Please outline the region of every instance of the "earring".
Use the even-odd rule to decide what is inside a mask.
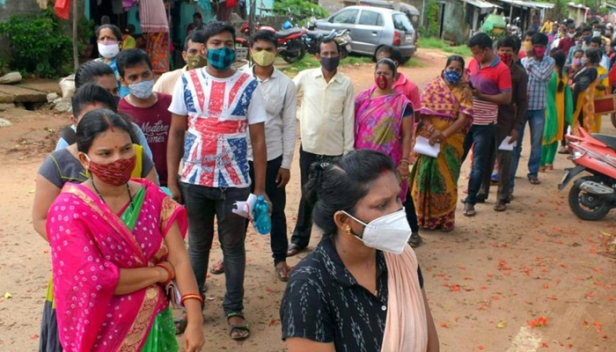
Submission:
[[[349,235],[353,234],[351,233],[351,229],[349,225],[346,226],[346,231],[348,235]]]

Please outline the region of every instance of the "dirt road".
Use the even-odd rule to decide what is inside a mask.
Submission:
[[[607,243],[614,240],[616,211],[600,222],[581,222],[571,213],[566,202],[566,192],[556,192],[556,186],[569,162],[559,154],[554,170],[540,176],[543,184],[532,186],[522,177],[517,180],[516,199],[505,213],[496,213],[492,210],[494,194],[485,205],[477,206],[478,216],[468,219],[458,208],[456,230],[452,233],[422,232],[426,244],[416,251],[425,276],[426,288],[441,341],[441,352],[496,351],[518,352],[549,351],[616,352],[616,271],[614,252],[607,253]],[[0,128],[0,187],[2,196],[0,211],[0,351],[33,351],[37,350],[40,319],[50,267],[48,246],[32,229],[30,213],[36,171],[47,149],[56,139],[58,127],[68,123],[67,117],[43,111],[32,112],[11,108],[0,112],[0,116],[12,121],[15,126]],[[279,303],[285,286],[273,274],[268,238],[252,232],[247,240],[248,262],[246,273],[246,316],[252,326],[252,337],[243,343],[232,342],[228,337],[221,306],[224,289],[224,277],[210,277],[205,323],[206,351],[236,351],[269,352],[286,350],[280,339]],[[423,66],[403,69],[405,73],[422,87],[442,70],[446,56],[433,50],[421,50],[418,57]],[[299,169],[296,155],[288,195],[287,213],[291,232],[299,199]],[[342,71],[352,78],[358,93],[373,81],[371,65],[345,67]],[[525,176],[528,151],[528,134],[519,173]],[[603,125],[606,133],[615,134],[607,119]],[[221,257],[217,245],[213,252],[212,263]],[[468,181],[463,177],[460,181],[460,197]],[[319,236],[314,235],[311,248],[317,244]],[[293,266],[301,257],[289,260]],[[5,293],[10,293],[13,298],[5,299]],[[466,164],[463,174],[469,173]]]

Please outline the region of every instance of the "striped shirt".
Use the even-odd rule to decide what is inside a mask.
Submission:
[[[526,69],[528,76],[528,110],[542,110],[546,108],[547,90],[547,85],[552,76],[554,69],[555,62],[554,59],[546,55],[540,60],[533,57],[529,57],[522,59],[522,66]]]
[[[262,93],[257,81],[248,73],[238,71],[230,77],[221,79],[209,75],[203,68],[188,71],[182,74],[174,89],[173,100],[168,110],[174,114],[188,117],[188,127],[184,149],[183,166],[181,172],[181,182],[208,187],[229,187],[240,188],[249,187],[251,183],[247,154],[247,126],[266,122],[266,115]]]
[[[476,89],[484,95],[496,95],[501,93],[508,92],[512,90],[511,76],[509,67],[502,62],[497,55],[494,60],[488,65],[481,67],[475,59],[471,59],[468,69],[471,82]],[[481,100],[475,97],[473,99],[473,124],[478,125],[488,125],[496,122],[498,114],[498,105],[494,103]]]

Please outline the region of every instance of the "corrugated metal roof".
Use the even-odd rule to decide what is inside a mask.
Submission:
[[[461,0],[473,6],[484,9],[488,8],[492,8],[496,7],[500,8],[501,6],[490,3],[486,1],[480,0]]]

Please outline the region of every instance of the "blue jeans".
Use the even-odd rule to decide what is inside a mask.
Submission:
[[[513,151],[510,182],[510,194],[513,194],[515,183],[515,177],[519,163],[522,147],[526,123],[528,122],[530,128],[531,138],[531,151],[528,163],[528,168],[529,172],[527,175],[528,178],[537,178],[541,160],[542,140],[544,131],[545,117],[545,109],[540,110],[528,110],[518,136],[517,144]]]
[[[226,292],[223,303],[224,314],[241,313],[243,309],[244,285],[243,287],[246,262],[245,243],[245,225],[246,219],[232,212],[234,205],[237,201],[245,201],[250,193],[249,187],[243,188],[215,188],[183,183],[179,183],[188,215],[188,234],[189,246],[188,251],[193,271],[196,277],[199,293],[203,294],[210,252],[214,235],[214,219],[217,218],[219,240],[223,254],[223,261],[225,269]]]
[[[464,153],[462,159],[462,164],[473,146],[473,157],[472,168],[468,186],[468,194],[464,202],[475,206],[477,195],[481,187],[484,173],[493,171],[488,169],[491,151],[494,143],[496,124],[493,123],[489,125],[473,125],[467,134],[464,141]]]

